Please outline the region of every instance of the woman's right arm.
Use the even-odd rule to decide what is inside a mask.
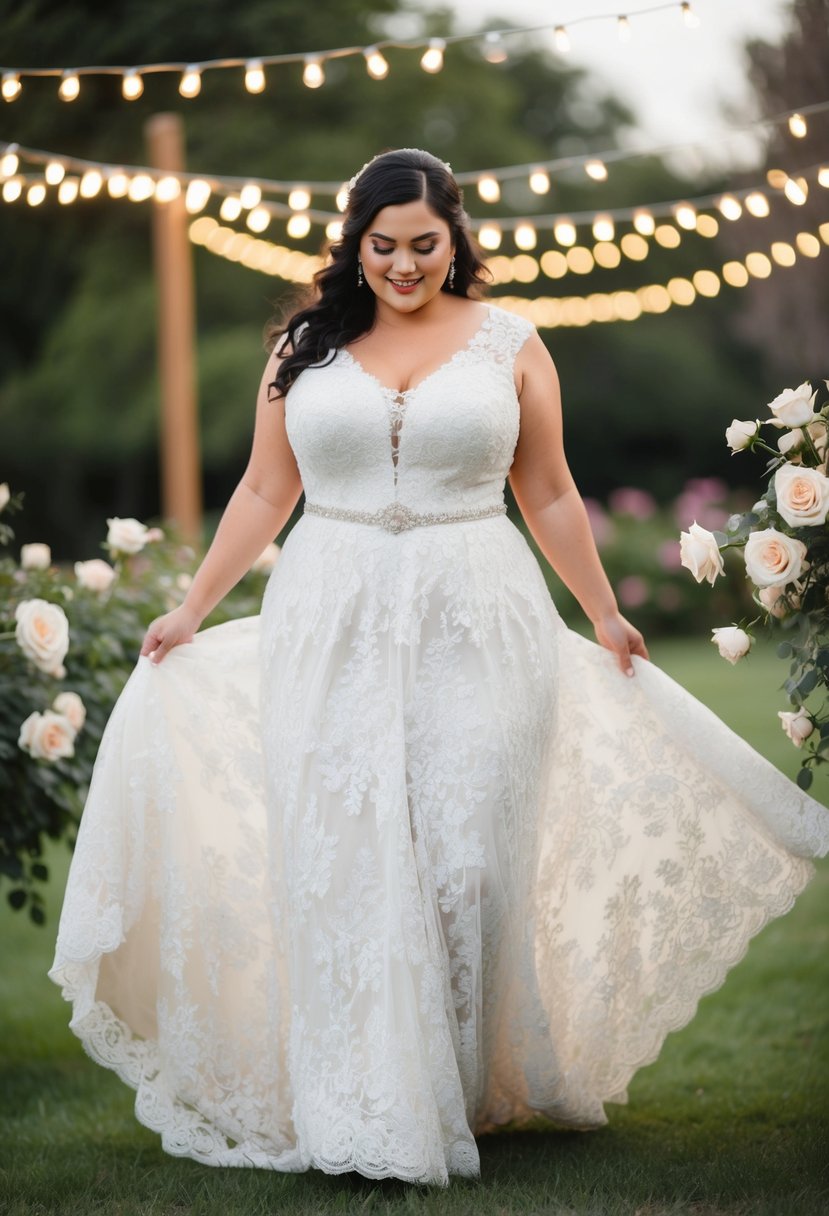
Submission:
[[[285,428],[284,398],[268,398],[268,385],[275,377],[279,359],[273,354],[267,362],[258,391],[253,441],[248,465],[223,514],[211,545],[198,570],[183,602],[179,607],[152,622],[147,631],[140,652],[158,664],[175,645],[190,642],[204,619],[250,568],[262,551],[278,534],[289,518],[302,491],[301,479]]]

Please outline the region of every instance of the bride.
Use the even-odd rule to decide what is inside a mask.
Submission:
[[[476,1135],[543,1114],[560,1126],[589,1130],[608,1122],[604,1104],[625,1102],[633,1072],[656,1058],[667,1033],[686,1024],[766,922],[789,909],[829,847],[829,815],[649,661],[642,635],[620,614],[564,456],[560,394],[554,363],[531,323],[481,300],[485,273],[449,166],[418,149],[379,154],[352,179],[342,233],[308,300],[277,330],[259,390],[251,458],[183,604],[152,623],[102,742],[72,864],[51,976],[73,1003],[72,1027],[90,1054],[136,1089],[136,1117],[160,1133],[165,1150],[210,1164],[366,1174],[442,1184],[480,1171]],[[202,622],[285,524],[302,492],[306,503],[268,583],[260,616],[200,631]],[[591,620],[598,646],[563,625],[529,545],[504,512],[506,477],[532,536]]]

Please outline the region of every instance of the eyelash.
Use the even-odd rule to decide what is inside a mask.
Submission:
[[[415,252],[421,255],[426,255],[432,253],[435,249],[437,245],[433,245],[426,249],[419,249],[415,248]],[[390,249],[382,249],[376,246],[371,247],[375,253],[383,255],[391,254],[394,250]]]

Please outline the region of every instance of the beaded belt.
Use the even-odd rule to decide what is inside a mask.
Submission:
[[[304,509],[306,513],[315,514],[327,518],[352,522],[378,525],[391,532],[396,533],[415,527],[454,522],[462,522],[487,518],[506,513],[506,504],[502,502],[491,506],[451,512],[434,512],[418,513],[402,503],[391,503],[378,511],[366,511],[324,506],[306,501]]]

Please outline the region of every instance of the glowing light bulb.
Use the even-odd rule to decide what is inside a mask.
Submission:
[[[795,241],[798,251],[805,256],[812,258],[818,257],[820,253],[820,242],[814,234],[804,232],[800,232],[795,236]]]
[[[155,198],[159,203],[168,203],[179,197],[181,192],[181,184],[177,177],[170,175],[166,175],[157,181],[154,192]]]
[[[508,54],[500,35],[497,31],[491,31],[485,35],[484,43],[483,56],[491,64],[500,64],[506,62],[508,58]]]
[[[363,53],[366,61],[367,72],[372,79],[381,80],[386,78],[389,72],[389,64],[383,55],[377,47],[373,46],[365,49]]]
[[[91,198],[98,194],[103,184],[103,177],[100,171],[96,169],[88,169],[82,176],[80,180],[79,191],[82,198]]]
[[[334,242],[339,240],[342,234],[342,229],[343,225],[341,220],[335,219],[328,222],[325,229],[326,236],[330,241]]]
[[[799,179],[787,178],[783,191],[787,199],[795,205],[802,205],[806,203],[808,194],[808,186],[806,180],[802,178]]]
[[[316,57],[310,57],[305,60],[303,71],[303,84],[307,87],[313,89],[321,87],[325,81],[325,74],[322,60]]]
[[[489,250],[495,250],[499,248],[502,240],[502,234],[499,225],[492,223],[484,223],[479,230],[478,237],[479,242],[482,248]]]
[[[246,210],[249,210],[257,206],[261,201],[262,195],[262,191],[260,187],[253,183],[248,183],[242,189],[239,196],[242,208]]]
[[[306,214],[298,213],[291,216],[287,222],[286,229],[288,235],[295,239],[301,239],[308,235],[311,227],[311,220]]]
[[[263,92],[265,88],[265,76],[262,61],[258,59],[253,59],[246,62],[245,75],[245,87],[248,92],[252,94],[258,94]]]
[[[818,184],[824,188],[829,188],[829,166],[822,166],[818,172]]]
[[[691,204],[683,202],[676,205],[673,209],[674,216],[678,225],[687,230],[694,230],[696,227],[696,210]]]
[[[516,226],[514,233],[514,240],[517,247],[522,250],[530,250],[535,248],[537,243],[537,236],[536,231],[533,225],[529,223],[521,223]]]
[[[17,171],[19,163],[19,158],[15,151],[7,150],[0,160],[0,176],[7,177],[13,176]]]
[[[127,195],[130,183],[127,175],[121,171],[115,171],[107,179],[107,191],[111,198],[122,198]]]
[[[10,102],[16,100],[22,90],[19,74],[13,71],[3,72],[2,83],[0,90],[5,101]]]
[[[576,240],[577,234],[575,225],[568,219],[560,219],[554,223],[554,237],[559,244],[566,247],[574,245]]]
[[[139,173],[134,176],[129,183],[128,194],[130,201],[139,202],[147,200],[154,194],[155,188],[155,183],[152,177],[148,174]]]
[[[63,205],[67,205],[73,202],[77,199],[79,190],[79,180],[75,177],[65,177],[58,186],[58,202]]]
[[[220,207],[220,217],[224,220],[232,222],[238,218],[242,210],[242,204],[239,196],[233,195],[228,195],[224,199]]]
[[[201,71],[199,67],[191,64],[186,69],[182,75],[179,85],[179,91],[180,95],[186,98],[191,99],[195,97],[200,93],[202,84]]]
[[[211,188],[208,182],[200,179],[194,179],[189,182],[185,196],[185,204],[186,210],[190,213],[196,213],[205,207],[211,195]]]
[[[802,114],[795,113],[789,116],[788,123],[789,129],[792,135],[797,138],[804,138],[807,134],[807,125],[806,120]]]
[[[550,178],[548,172],[542,169],[537,169],[530,174],[529,181],[530,190],[539,195],[548,193],[550,189]]]
[[[428,47],[424,52],[421,58],[420,63],[421,68],[426,72],[432,74],[440,72],[444,65],[444,54],[446,45],[444,40],[439,38],[434,38],[430,40]]]
[[[3,201],[12,202],[17,200],[20,196],[22,192],[22,181],[18,178],[11,178],[3,183],[2,192]]]
[[[745,198],[744,203],[745,207],[753,216],[762,218],[769,215],[770,210],[768,200],[762,192],[757,191],[751,193]]]
[[[143,94],[144,88],[143,80],[140,74],[133,69],[125,73],[122,83],[122,96],[127,100],[136,100]]]
[[[271,216],[269,210],[263,206],[256,206],[251,210],[246,218],[246,224],[251,231],[258,233],[265,231],[270,222]]]
[[[595,216],[592,227],[593,234],[597,241],[604,242],[612,241],[615,234],[615,227],[612,216],[605,214]]]
[[[79,94],[80,85],[78,75],[73,71],[65,71],[62,75],[58,91],[60,99],[67,102],[75,100]]]
[[[607,180],[608,174],[607,168],[601,160],[597,159],[592,159],[585,162],[584,167],[586,173],[592,180],[601,181]]]
[[[653,235],[655,228],[655,223],[654,218],[651,213],[643,209],[640,209],[634,212],[633,219],[633,225],[635,229],[640,235],[645,236]]]
[[[311,195],[308,189],[301,187],[296,187],[289,192],[288,199],[288,204],[292,211],[305,211],[310,207],[311,199]]]
[[[65,175],[65,166],[59,161],[50,161],[47,165],[45,171],[45,178],[48,184],[53,185],[58,185]]]
[[[496,178],[490,175],[486,175],[479,179],[477,186],[478,193],[481,199],[486,202],[493,203],[499,201],[501,195],[500,186]]]
[[[699,18],[692,9],[691,5],[687,0],[683,0],[680,6],[681,10],[681,14],[686,27],[691,28],[697,28],[700,23]]]
[[[26,202],[31,206],[37,206],[42,203],[46,196],[46,186],[41,182],[35,182],[28,188],[26,196]]]
[[[629,18],[625,15],[619,15],[617,19],[617,30],[620,41],[629,43],[631,35],[631,30]]]
[[[719,210],[724,219],[731,221],[735,221],[741,216],[743,208],[738,199],[731,195],[724,195],[719,200],[717,204]]]
[[[554,28],[553,39],[555,49],[561,53],[568,53],[571,49],[571,45],[570,38],[565,26],[559,25]]]

